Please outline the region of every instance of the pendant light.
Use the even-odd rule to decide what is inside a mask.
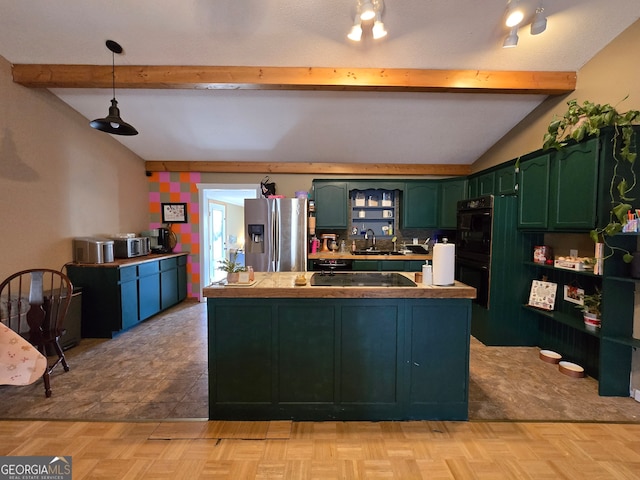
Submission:
[[[125,122],[121,119],[117,101],[115,97],[115,54],[121,54],[123,50],[121,46],[116,42],[112,40],[106,40],[106,47],[112,52],[112,86],[113,96],[107,117],[94,120],[90,122],[90,127],[109,133],[119,135],[137,135],[138,131],[131,125]]]

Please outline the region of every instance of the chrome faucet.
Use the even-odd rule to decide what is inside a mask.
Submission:
[[[372,242],[371,247],[368,248],[374,249],[375,247],[376,242],[375,238],[375,234],[373,230],[369,228],[370,229],[367,229],[364,236],[365,240],[369,238],[368,234],[371,232],[371,236]]]

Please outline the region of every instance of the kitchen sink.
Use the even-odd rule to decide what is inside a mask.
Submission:
[[[397,251],[379,250],[374,249],[372,250],[357,250],[353,252],[353,254],[358,255],[403,255],[402,253]]]
[[[314,273],[311,278],[310,282],[310,286],[351,287],[417,287],[415,283],[403,275],[395,272],[358,272],[342,273],[331,273],[333,274]]]

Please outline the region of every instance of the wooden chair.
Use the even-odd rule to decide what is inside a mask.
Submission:
[[[65,371],[70,371],[58,339],[65,333],[64,322],[72,297],[73,287],[69,278],[62,272],[50,269],[29,269],[11,275],[0,284],[0,321],[25,338],[46,357],[49,352],[52,356],[57,354],[57,359],[45,369],[43,376],[46,397],[51,397],[50,375],[54,368],[61,363]]]

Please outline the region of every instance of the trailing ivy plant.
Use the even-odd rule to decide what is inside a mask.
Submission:
[[[630,110],[622,113],[609,104],[602,105],[587,101],[580,104],[574,99],[567,102],[568,108],[562,117],[555,116],[543,138],[543,149],[555,149],[559,150],[566,146],[570,140],[579,142],[586,138],[599,136],[601,129],[605,127],[613,127],[613,157],[615,162],[610,184],[609,192],[611,208],[609,222],[606,226],[592,230],[589,234],[595,243],[602,242],[613,252],[619,250],[624,252],[623,259],[626,263],[631,263],[632,255],[628,251],[608,244],[605,237],[614,235],[621,232],[627,221],[627,212],[634,209],[630,203],[634,201],[629,195],[636,185],[636,175],[633,168],[637,155],[633,147],[633,125],[640,125],[640,110]]]

